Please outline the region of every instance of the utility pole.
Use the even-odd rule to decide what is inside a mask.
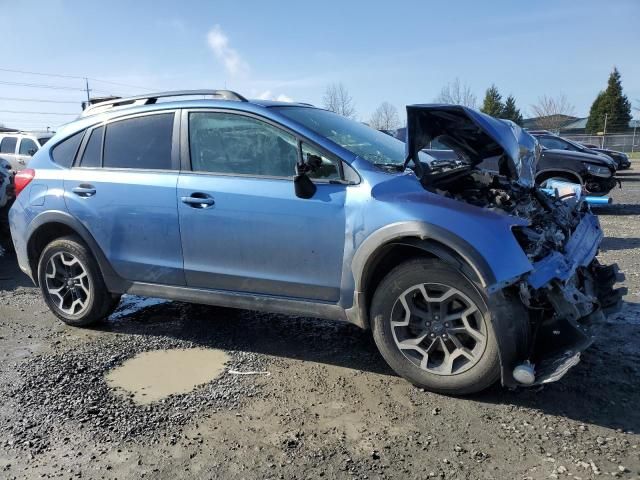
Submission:
[[[601,148],[605,148],[606,133],[607,121],[608,117],[608,113],[605,113],[604,126],[603,135],[602,144]]]
[[[635,152],[634,151],[635,142],[636,136],[636,132],[638,121],[635,121],[634,123],[633,136],[632,140],[631,153]]]
[[[88,82],[88,78],[85,77],[85,86],[87,98],[87,106],[89,106],[90,98],[90,91]],[[605,123],[606,125],[606,120]]]

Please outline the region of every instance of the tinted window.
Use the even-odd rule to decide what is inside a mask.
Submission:
[[[104,127],[100,127],[93,130],[82,155],[80,166],[85,167],[99,167],[101,164],[101,152]]]
[[[83,135],[84,131],[80,132],[75,134],[58,144],[52,149],[51,155],[54,162],[69,169],[73,163]]]
[[[280,129],[257,119],[233,114],[204,112],[190,114],[189,125],[190,149],[192,168],[195,171],[266,176],[289,177],[295,175],[295,166],[298,156],[296,138]]]
[[[320,158],[321,164],[319,168],[312,172],[308,172],[308,176],[311,178],[339,180],[341,179],[339,167],[338,163],[322,154],[319,150],[309,145],[303,143],[302,150],[303,158],[307,159],[309,155],[312,155]]]
[[[27,138],[23,138],[20,143],[19,152],[20,155],[31,155],[37,151],[38,147],[36,143],[31,139]]]
[[[44,146],[45,144],[51,137],[46,137],[44,138],[39,138],[38,140],[41,146]]]
[[[103,167],[108,168],[162,169],[172,169],[171,153],[174,113],[166,113],[133,118],[112,123],[107,126],[104,144],[103,161]]]
[[[14,154],[15,152],[17,142],[17,138],[15,137],[5,137],[0,143],[0,153],[3,153]]]
[[[567,143],[557,138],[551,137],[539,137],[540,142],[545,148],[550,149],[566,149],[571,146]]]

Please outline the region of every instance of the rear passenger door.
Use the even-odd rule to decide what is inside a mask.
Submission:
[[[126,280],[172,285],[185,285],[184,279],[176,197],[179,162],[177,137],[179,117],[175,111],[161,111],[119,118],[93,127],[86,132],[73,168],[67,172],[64,183],[66,205],[71,213],[85,225],[100,246],[116,272]]]
[[[341,181],[342,169],[341,162],[314,146],[303,143],[292,133],[264,119],[247,114],[215,111],[184,111],[182,145],[183,168],[178,185],[178,203],[186,280],[188,286],[213,289],[329,301],[337,301],[339,297],[345,237],[345,218],[344,205],[347,185]],[[302,151],[321,156],[322,164],[316,177],[317,191],[311,199],[296,198],[293,182],[296,162]]]

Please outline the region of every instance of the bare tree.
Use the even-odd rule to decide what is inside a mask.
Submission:
[[[327,86],[322,100],[324,107],[328,110],[339,114],[349,118],[355,118],[356,112],[355,105],[353,99],[346,88],[342,83],[334,83]]]
[[[545,95],[539,98],[537,104],[531,106],[532,113],[537,117],[536,122],[539,128],[550,130],[557,130],[567,122],[567,117],[573,116],[575,112],[575,108],[568,100],[565,94],[561,94],[556,97],[549,97]]]
[[[458,77],[452,82],[450,82],[442,88],[440,94],[435,98],[435,102],[447,104],[452,104],[463,105],[472,108],[476,108],[477,98],[472,92],[470,87],[466,84],[461,84],[461,83]]]
[[[378,130],[396,130],[400,125],[399,116],[396,107],[385,101],[373,113],[369,122],[370,126]]]

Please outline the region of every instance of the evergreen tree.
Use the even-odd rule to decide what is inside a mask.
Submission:
[[[504,106],[502,102],[502,98],[498,91],[497,87],[493,85],[488,89],[487,89],[481,110],[482,112],[495,117],[499,117],[502,113],[504,109]]]
[[[520,111],[516,106],[515,99],[511,94],[506,99],[500,118],[507,119],[512,121],[521,126],[523,122],[523,118]]]
[[[623,131],[626,130],[631,119],[631,105],[628,99],[622,90],[621,79],[619,71],[615,67],[609,77],[607,89],[603,92],[600,92],[592,105],[586,128],[589,133],[596,133],[604,130],[605,116],[607,121],[607,132]]]
[[[586,126],[586,131],[589,133],[596,133],[603,130],[606,110],[606,96],[604,91],[600,91],[593,103],[590,109],[590,111]]]

